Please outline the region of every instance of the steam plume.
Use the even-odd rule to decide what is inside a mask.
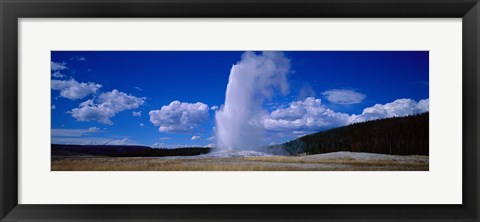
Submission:
[[[250,150],[259,147],[263,144],[263,134],[264,128],[261,122],[261,117],[265,112],[263,106],[265,100],[273,97],[278,91],[284,95],[288,93],[288,88],[287,76],[290,66],[290,61],[280,52],[264,52],[259,55],[253,52],[245,52],[242,56],[241,60],[231,68],[224,105],[217,111],[215,116],[216,124],[216,147],[220,150]]]

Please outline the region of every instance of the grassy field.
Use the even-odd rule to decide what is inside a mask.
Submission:
[[[340,153],[322,154],[307,156],[268,156],[246,157],[214,158],[189,157],[177,158],[173,157],[165,158],[139,157],[134,158],[130,157],[126,158],[118,157],[52,157],[51,168],[52,171],[428,171],[429,167],[429,161],[428,156],[396,156],[376,154],[359,154],[346,152]]]

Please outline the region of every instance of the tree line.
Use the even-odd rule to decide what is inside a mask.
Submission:
[[[185,147],[172,149],[160,148],[152,148],[144,146],[137,146],[115,145],[75,145],[55,144],[51,144],[51,152],[52,156],[98,156],[121,157],[153,157],[176,156],[191,156],[209,153],[212,148],[204,147]]]
[[[413,115],[403,117],[396,117],[381,119],[358,123],[321,132],[304,136],[295,140],[282,144],[287,151],[292,154],[304,152],[307,154],[316,154],[342,151],[375,153],[397,155],[429,155],[429,112]]]

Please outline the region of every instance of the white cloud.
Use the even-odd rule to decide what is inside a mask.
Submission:
[[[199,140],[200,138],[200,136],[192,136],[191,140],[194,141],[195,140]]]
[[[53,73],[52,72],[52,77],[59,78],[64,78],[65,76],[65,75],[58,71],[57,71]]]
[[[169,140],[172,138],[168,137],[162,137],[157,140]]]
[[[355,104],[360,103],[365,99],[366,95],[356,92],[352,90],[338,89],[332,89],[334,90],[329,90],[322,93],[322,94],[330,103],[346,105],[351,104]]]
[[[138,108],[139,106],[143,104],[146,98],[145,97],[139,98],[119,91],[115,89],[110,92],[103,93],[99,95],[96,101],[92,100],[88,100],[80,104],[79,108],[75,108],[71,110],[72,117],[73,117],[79,121],[95,121],[106,124],[110,125],[114,124],[110,119],[120,112],[125,110]]]
[[[353,123],[390,117],[398,117],[416,114],[425,112],[429,110],[428,105],[429,99],[420,100],[418,103],[410,99],[398,99],[390,103],[384,104],[377,104],[371,107],[365,108],[361,114],[357,115],[351,115],[344,113],[334,111],[328,108],[322,103],[320,99],[316,99],[312,97],[309,97],[303,101],[299,101],[291,102],[289,107],[275,110],[264,116],[262,121],[265,128],[272,133],[279,133],[283,135],[300,136],[324,129],[347,125]]]
[[[166,148],[167,144],[163,143],[159,143],[157,142],[151,145],[153,146],[150,147],[155,148]]]
[[[139,126],[143,127],[146,126],[142,123],[140,123]]]
[[[97,133],[100,132],[100,129],[96,127],[91,127],[87,129],[51,129],[51,136],[54,137],[78,137],[89,134],[93,133]]]
[[[51,71],[56,71],[68,69],[68,67],[67,67],[65,62],[60,62],[62,63],[53,62],[52,60],[51,65]]]
[[[68,144],[89,145],[138,145],[131,140],[127,138],[118,139],[106,138],[89,137],[85,138],[81,137],[52,137],[52,141],[51,142],[55,144]]]
[[[161,110],[152,110],[149,112],[150,120],[155,126],[159,126],[159,132],[191,132],[196,128],[202,123],[208,120],[209,112],[208,114],[209,107],[205,104],[200,102],[194,103],[186,103],[178,101],[173,101],[168,105],[162,106]]]
[[[98,89],[102,87],[102,85],[90,82],[86,83],[80,83],[73,79],[69,79],[71,80],[52,80],[51,83],[51,88],[54,90],[59,90],[60,92],[60,96],[66,98],[73,100],[80,99],[84,98],[90,94],[94,94],[96,93]]]
[[[215,111],[216,109],[217,111],[219,107],[217,106],[211,106],[210,110]]]
[[[111,139],[105,140],[101,143],[104,145],[128,145],[133,144],[133,142],[127,138],[122,138],[124,139]]]
[[[208,147],[208,145],[190,144],[169,144],[156,142],[150,147],[157,148],[173,149],[176,148],[193,147]]]
[[[420,100],[417,104],[414,110],[414,113],[422,113],[428,111],[429,111],[429,99],[422,99],[424,100]]]
[[[352,115],[350,119],[351,123],[357,122],[361,122],[371,120],[384,118],[391,117],[399,117],[404,116],[421,113],[425,112],[429,110],[429,99],[420,100],[418,103],[411,99],[398,99],[390,103],[382,104],[377,104],[371,107],[365,108],[362,113],[363,114],[357,115]]]
[[[212,137],[207,138],[207,141],[214,141],[215,140],[215,136],[210,136]]]
[[[135,117],[140,117],[141,115],[141,111],[136,112],[134,111],[133,110],[132,115]]]
[[[51,107],[52,110],[56,109],[56,107],[57,106],[53,105]]]
[[[88,132],[100,132],[100,129],[97,127],[90,127],[88,130]]]
[[[275,110],[268,115],[263,120],[263,124],[267,130],[314,130],[348,124],[349,114],[339,113],[327,108],[322,104],[321,99],[316,99],[313,97],[309,97],[302,101],[291,102],[289,107]]]

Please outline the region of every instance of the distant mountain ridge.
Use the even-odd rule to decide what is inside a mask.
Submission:
[[[190,147],[170,149],[160,149],[152,148],[144,146],[110,145],[77,145],[55,144],[51,144],[51,153],[52,157],[55,156],[98,156],[121,157],[152,157],[175,156],[191,156],[196,155],[205,154],[210,152],[210,148],[204,147]]]
[[[285,152],[291,155],[306,153],[307,155],[342,151],[359,152],[399,155],[429,155],[429,112],[403,117],[395,117],[368,121],[332,129],[304,136],[288,142],[278,145],[270,146],[269,151],[273,153],[278,153]]]

